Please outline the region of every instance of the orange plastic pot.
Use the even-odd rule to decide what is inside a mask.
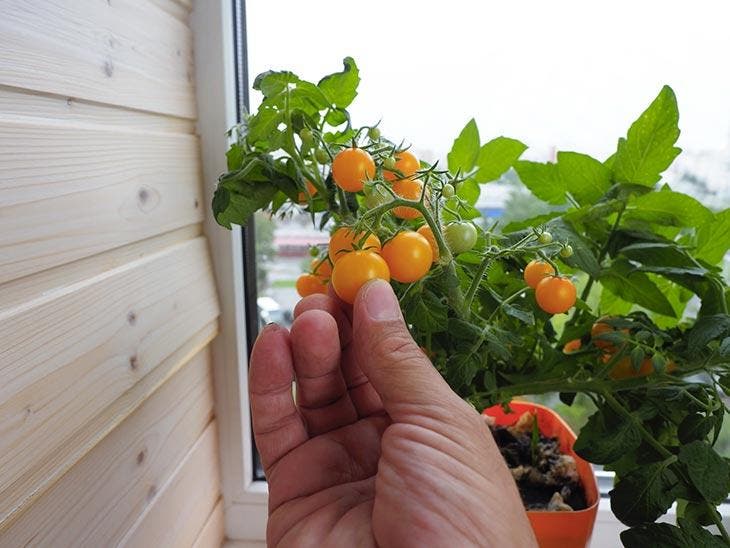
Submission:
[[[513,413],[505,413],[501,406],[497,405],[484,410],[483,414],[493,417],[498,425],[507,426],[514,424],[524,412],[536,413],[539,430],[545,436],[558,438],[561,451],[575,458],[578,473],[585,491],[587,505],[587,509],[571,512],[527,511],[528,518],[541,548],[585,548],[589,544],[597,514],[599,499],[598,487],[596,477],[590,464],[576,455],[572,449],[577,436],[557,413],[543,405],[521,401],[513,401],[510,405]]]

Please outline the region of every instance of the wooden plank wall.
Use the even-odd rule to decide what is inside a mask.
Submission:
[[[217,332],[218,306],[206,241],[200,228],[207,208],[202,199],[199,145],[195,130],[196,113],[189,0],[0,0],[0,387],[0,547],[33,546],[220,546],[223,530],[217,435],[208,344]]]

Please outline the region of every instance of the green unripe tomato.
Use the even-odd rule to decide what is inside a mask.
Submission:
[[[312,131],[308,128],[304,127],[299,133],[301,139],[303,144],[307,147],[311,147],[314,142],[314,137]]]
[[[444,183],[442,190],[442,194],[444,198],[448,199],[454,196],[455,192],[454,186],[450,183],[446,183],[445,185]]]
[[[379,140],[381,134],[380,130],[376,127],[371,127],[368,131],[368,136],[371,140],[375,141]]]
[[[478,235],[476,228],[472,223],[466,222],[455,222],[448,224],[445,228],[445,238],[452,252],[456,255],[466,252],[472,249],[476,243]]]
[[[385,191],[381,188],[376,186],[370,186],[369,190],[365,192],[365,196],[363,199],[363,205],[368,209],[372,209],[382,205],[391,201],[392,197]]]
[[[391,171],[396,169],[396,158],[393,156],[387,156],[383,161],[383,167],[388,170]]]
[[[329,163],[330,158],[326,151],[322,148],[317,148],[315,151],[315,158],[317,162],[321,164],[325,164]]]
[[[548,244],[552,243],[553,239],[553,238],[552,234],[546,231],[544,231],[539,235],[538,240],[540,244]]]
[[[311,246],[309,249],[309,253],[311,257],[315,258],[319,256],[319,249],[315,246]]]
[[[560,256],[563,258],[567,258],[571,257],[574,253],[574,251],[571,245],[567,244],[560,250]]]

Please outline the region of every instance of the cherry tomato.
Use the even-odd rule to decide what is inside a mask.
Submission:
[[[566,243],[561,249],[559,253],[562,258],[570,258],[574,253],[574,251],[571,245],[567,244]]]
[[[372,209],[388,202],[392,200],[392,196],[379,185],[375,186],[366,185],[364,188],[365,195],[363,201],[363,205],[368,209]]]
[[[455,190],[453,185],[449,183],[447,183],[443,185],[442,192],[443,197],[447,199],[453,197],[455,193]]]
[[[331,263],[334,264],[347,252],[353,251],[366,234],[362,233],[356,235],[352,230],[346,227],[341,227],[335,231],[330,240],[328,248],[328,253]],[[381,244],[379,238],[374,234],[369,234],[362,245],[362,249],[376,252],[380,252],[381,248]]]
[[[354,251],[344,254],[340,260],[334,265],[331,278],[331,284],[339,298],[352,305],[360,288],[368,281],[377,278],[390,281],[390,273],[386,261],[377,253],[370,251]]]
[[[313,274],[321,280],[324,281],[328,280],[331,276],[332,266],[328,258],[325,257],[324,259],[320,259],[316,258],[311,261],[310,267]]]
[[[302,141],[305,146],[310,147],[314,142],[314,137],[312,131],[308,128],[304,128],[300,131],[299,135]]]
[[[423,183],[417,179],[400,179],[393,183],[392,189],[399,197],[415,201],[419,201],[423,188]],[[402,219],[415,219],[422,215],[419,211],[413,208],[404,206],[394,207],[392,211],[395,216]]]
[[[372,141],[376,141],[380,139],[381,133],[378,127],[371,127],[368,131],[368,136]]]
[[[580,339],[575,339],[566,343],[563,348],[563,353],[567,354],[571,354],[576,352],[580,350],[582,346],[582,343]]]
[[[542,279],[535,290],[535,296],[537,303],[541,309],[548,313],[553,314],[564,313],[574,306],[576,300],[577,294],[575,286],[571,280],[567,278],[554,276],[550,276]]]
[[[609,319],[610,321],[611,317],[605,316],[594,323],[591,329],[591,335],[593,344],[598,348],[610,353],[615,353],[617,349],[614,343],[605,339],[599,338],[600,334],[612,332],[615,330],[611,325],[604,322]],[[629,330],[625,328],[620,330],[623,334],[629,335]]]
[[[433,261],[433,252],[427,239],[419,233],[411,231],[404,231],[397,234],[382,247],[382,255],[388,265],[392,279],[404,283],[410,283],[419,280],[428,273]]]
[[[312,274],[303,274],[296,280],[296,288],[299,295],[303,297],[318,293],[326,293],[326,284],[318,277]]]
[[[525,267],[523,275],[524,280],[529,287],[536,288],[540,281],[544,278],[555,274],[555,269],[549,263],[537,260],[533,260]]]
[[[315,158],[318,163],[322,164],[326,164],[329,162],[330,158],[327,152],[322,148],[317,148],[315,151]]]
[[[452,222],[446,226],[444,234],[451,251],[456,255],[469,251],[473,248],[477,240],[477,231],[473,224],[468,222]]]
[[[440,254],[438,245],[430,226],[424,225],[419,227],[417,231],[420,234],[428,241],[431,247],[432,251],[433,258],[433,262],[437,262],[439,260]]]
[[[393,156],[387,156],[383,161],[383,168],[389,170],[393,171],[391,170],[395,169],[396,163],[396,158]]]
[[[306,180],[306,184],[307,194],[301,191],[298,195],[298,200],[299,204],[303,205],[308,203],[307,193],[310,197],[314,197],[317,193],[317,189],[310,180]]]
[[[538,239],[539,243],[544,245],[546,244],[550,244],[553,240],[552,234],[546,231],[544,231],[539,235]]]
[[[341,151],[334,158],[332,165],[332,173],[335,183],[341,188],[349,192],[358,192],[362,189],[366,180],[372,179],[375,173],[375,164],[372,158],[368,152],[362,149],[356,148],[349,148]]]
[[[630,378],[637,378],[647,376],[655,372],[654,366],[651,358],[644,358],[638,371],[634,369],[631,358],[627,356],[620,359],[613,367],[609,373],[609,377],[615,380],[620,380]],[[676,363],[669,361],[665,367],[665,373],[671,373],[677,369]],[[607,363],[611,360],[612,353],[602,355],[602,362]]]
[[[403,151],[395,154],[395,164],[392,168],[384,169],[383,172],[383,177],[389,181],[394,181],[398,179],[403,179],[411,177],[420,169],[420,164],[415,155],[408,151]]]

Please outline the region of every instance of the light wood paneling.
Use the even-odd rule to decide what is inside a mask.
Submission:
[[[71,469],[0,537],[0,547],[9,548],[20,546],[47,547],[67,546],[97,548],[116,545],[155,498],[155,493],[171,479],[176,469],[212,419],[213,400],[209,353],[205,350],[198,354]],[[185,496],[198,496],[191,492]]]
[[[219,497],[218,450],[216,429],[214,421],[206,430],[178,468],[174,475],[160,491],[156,498],[119,546],[146,548],[153,547],[157,548],[191,546],[204,526],[207,518]]]
[[[204,208],[199,179],[199,163],[196,137],[182,134],[144,134],[83,130],[64,127],[0,123],[0,283],[191,224],[202,221]]]
[[[224,518],[223,499],[221,498],[216,505],[207,520],[202,530],[193,544],[193,548],[220,548],[224,540]]]
[[[0,49],[3,53],[3,61],[0,65],[0,84],[189,118],[195,118],[192,57],[192,37],[189,27],[183,22],[146,0],[115,0],[111,1],[89,0],[30,2],[26,0],[3,0],[0,21]]]
[[[11,342],[0,350],[0,375],[5,381],[0,387],[0,509],[0,524],[38,493],[78,445],[68,448],[68,440],[87,423],[99,420],[104,424],[104,410],[216,318],[218,307],[204,238],[198,238],[169,248],[66,288],[66,292],[56,293],[0,313],[0,340]],[[58,459],[64,455],[60,448],[66,448],[66,459]]]
[[[161,251],[167,247],[198,237],[201,233],[201,224],[194,224],[142,240],[67,264],[8,282],[0,286],[0,310],[5,312],[12,307],[21,305],[32,306],[31,301],[38,299],[46,300],[56,293],[66,292],[70,286],[119,267],[128,262],[140,259]]]
[[[19,89],[0,85],[0,121],[19,121],[29,123],[69,122],[75,125],[84,124],[95,126],[99,129],[134,130],[164,132],[193,133],[196,124],[192,120],[99,104],[74,98]]]
[[[198,142],[196,136],[184,134],[91,129],[66,122],[55,124],[31,124],[0,121],[0,205],[4,207],[39,202],[68,195],[126,184],[134,191],[157,180],[174,181],[181,190],[196,186],[200,179],[200,162],[197,154]]]

